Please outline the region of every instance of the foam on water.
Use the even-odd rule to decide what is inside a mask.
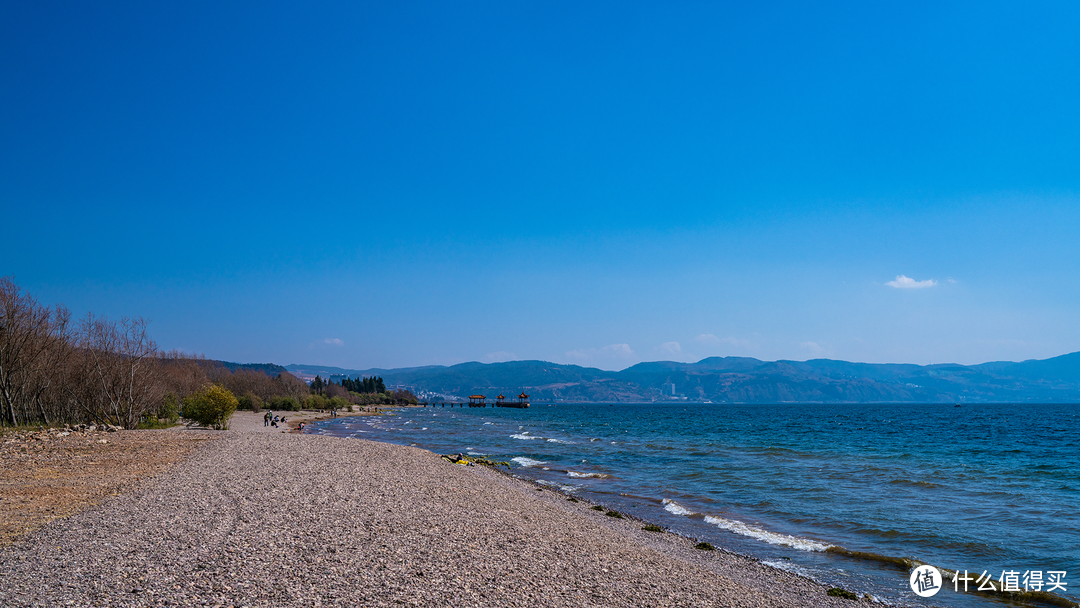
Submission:
[[[664,509],[668,512],[678,516],[687,516],[692,515],[695,513],[670,499],[663,499]]]
[[[524,440],[543,439],[543,437],[536,436],[530,435],[526,432],[526,433],[513,434],[513,435],[509,436],[514,439]]]
[[[827,550],[831,545],[812,540],[768,531],[737,520],[733,520],[712,516],[705,516],[705,521],[719,528],[738,534],[756,539],[770,544],[786,546],[805,551],[819,552]]]
[[[911,404],[819,405],[810,417],[801,405],[771,404],[749,407],[722,404],[556,405],[525,410],[441,411],[410,409],[380,417],[340,419],[316,422],[308,432],[322,434],[372,433],[366,437],[408,445],[413,442],[438,453],[456,453],[475,443],[493,460],[510,461],[520,476],[575,486],[589,499],[626,513],[655,518],[691,537],[769,561],[778,567],[811,573],[834,585],[849,581],[854,590],[911,606],[907,579],[886,556],[904,556],[934,564],[1001,571],[1023,563],[1035,570],[1080,570],[1074,549],[1080,514],[1063,506],[1079,502],[1075,471],[1080,469],[1080,409],[1076,404],[980,405],[978,416],[959,416],[953,405],[918,405],[920,425],[910,425]],[[986,598],[960,594],[941,601],[950,608],[982,607]],[[437,416],[439,427],[419,428]]]

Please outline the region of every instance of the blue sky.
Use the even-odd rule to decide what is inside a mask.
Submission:
[[[178,4],[41,2],[0,6],[0,204],[3,218],[0,269],[45,303],[64,303],[75,313],[147,317],[158,345],[240,362],[310,363],[360,368],[533,358],[617,369],[645,360],[693,360],[713,355],[924,363],[1039,359],[1080,350],[1080,20],[1075,3],[681,3],[566,2],[376,3],[187,2]]]

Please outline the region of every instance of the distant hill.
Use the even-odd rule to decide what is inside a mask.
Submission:
[[[223,361],[213,360],[209,360],[208,363],[219,364],[234,372],[241,369],[246,370],[261,371],[271,376],[276,376],[282,373],[286,373],[289,371],[283,366],[270,363],[251,363],[245,364]]]
[[[463,397],[478,393],[492,397],[500,393],[510,396],[522,391],[530,394],[533,401],[597,402],[635,402],[672,400],[661,395],[661,386],[670,381],[678,394],[690,401],[736,402],[746,403],[797,402],[1080,402],[1080,352],[1047,359],[1018,362],[995,362],[969,366],[954,364],[921,365],[907,364],[872,364],[823,359],[804,361],[765,361],[743,357],[710,357],[692,364],[666,361],[640,363],[618,372],[538,361],[519,361],[487,364],[472,362],[449,366],[355,370],[327,366],[291,365],[282,368],[294,373],[316,375],[381,376],[388,386],[401,385],[419,393],[426,392]]]

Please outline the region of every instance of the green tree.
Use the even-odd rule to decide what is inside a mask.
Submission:
[[[239,405],[238,401],[232,392],[219,385],[210,385],[190,395],[184,399],[184,413],[185,417],[201,425],[219,430],[227,430],[229,420]]]
[[[245,410],[249,410],[256,413],[260,411],[263,405],[262,399],[257,395],[251,392],[248,392],[238,398],[239,408]]]

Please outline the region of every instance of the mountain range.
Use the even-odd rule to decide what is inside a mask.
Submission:
[[[445,366],[357,370],[323,366],[293,364],[284,367],[292,373],[305,376],[381,376],[388,386],[404,387],[435,400],[461,399],[475,393],[489,396],[529,393],[533,402],[641,402],[678,400],[746,403],[807,402],[971,402],[1080,402],[1080,351],[1048,359],[1018,362],[992,362],[975,365],[943,364],[926,365],[857,363],[826,359],[802,361],[765,361],[744,357],[710,357],[694,363],[664,361],[640,363],[620,371],[607,371],[594,368],[537,361],[515,361],[489,364],[474,362]],[[663,385],[674,384],[676,398],[660,394]]]

